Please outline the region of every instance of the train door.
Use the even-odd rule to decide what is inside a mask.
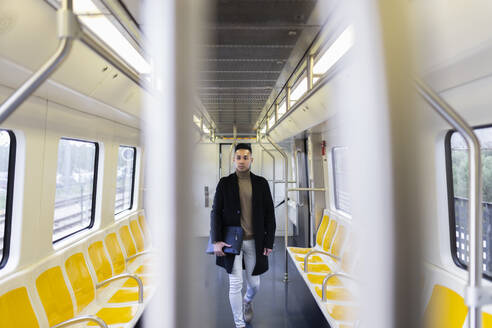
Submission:
[[[220,147],[219,152],[219,179],[223,177],[228,176],[233,170],[232,156],[230,153],[231,147],[230,149],[231,145],[230,143],[221,143],[219,147]]]
[[[305,141],[306,142],[307,158],[307,167],[308,187],[311,189],[316,189],[318,190],[309,191],[309,233],[310,238],[309,243],[311,247],[315,244],[315,234],[322,217],[325,206],[325,191],[322,190],[325,188],[324,182],[323,159],[321,151],[322,138],[321,133],[310,133]]]

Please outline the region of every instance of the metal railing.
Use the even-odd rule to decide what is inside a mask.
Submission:
[[[12,94],[0,105],[0,123],[4,122],[28,97],[38,89],[40,85],[54,73],[70,52],[73,40],[77,35],[79,31],[79,24],[77,19],[73,12],[73,4],[72,0],[62,0],[60,8],[57,11],[57,19],[59,43],[57,49],[47,62],[39,69]]]
[[[267,134],[266,137],[270,144],[283,156],[284,160],[284,188],[285,210],[285,234],[284,238],[285,248],[285,263],[284,282],[288,282],[288,223],[289,225],[288,211],[288,157],[284,150],[278,146]],[[261,134],[260,137],[261,139]]]
[[[53,55],[26,81],[0,105],[0,123],[4,122],[26,99],[30,96],[54,73],[69,54],[74,39],[78,39],[89,48],[108,62],[128,78],[138,85],[145,89],[150,91],[148,85],[133,68],[128,65],[121,57],[106,45],[99,40],[94,34],[86,29],[81,29],[79,22],[73,11],[73,0],[61,0],[61,5],[57,8],[57,2],[47,1],[57,9],[57,31],[59,40],[59,44]]]
[[[477,328],[481,328],[481,306],[487,304],[492,303],[491,293],[482,287],[482,212],[481,208],[482,188],[480,145],[479,141],[474,131],[467,123],[452,107],[421,80],[415,79],[416,87],[418,92],[431,107],[445,120],[463,136],[469,149],[469,161],[470,165],[469,184],[469,220],[470,264],[468,267],[468,283],[465,292],[465,298],[469,311],[469,327]]]
[[[257,141],[260,146],[272,159],[273,164],[272,179],[273,199],[275,202],[276,191],[275,193],[276,187],[276,183],[279,182],[275,180],[276,178],[275,169],[276,171],[275,157],[269,150],[265,148],[263,144],[262,144],[260,131],[258,129],[257,134]]]

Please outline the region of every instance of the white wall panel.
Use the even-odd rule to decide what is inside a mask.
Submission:
[[[219,154],[219,145],[210,143],[201,143],[196,145],[193,154],[194,162],[192,175],[193,189],[190,193],[190,201],[193,208],[194,215],[193,220],[194,234],[198,236],[209,236],[210,228],[210,212],[212,208],[213,201],[217,184],[219,180],[218,174]],[[209,190],[209,206],[205,208],[205,195],[204,188],[207,186]]]

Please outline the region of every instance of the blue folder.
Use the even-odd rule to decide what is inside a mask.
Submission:
[[[223,249],[223,253],[233,254],[237,255],[240,254],[243,238],[243,229],[239,226],[226,226],[223,230],[223,241],[232,246],[230,247],[225,246]],[[214,254],[214,246],[211,241],[211,238],[209,238],[208,244],[206,252],[208,254]]]

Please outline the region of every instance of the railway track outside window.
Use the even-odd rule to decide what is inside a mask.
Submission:
[[[456,132],[450,131],[446,137],[445,143],[446,149],[447,180],[448,190],[448,207],[450,219],[450,229],[451,251],[454,262],[460,267],[466,269],[469,262],[468,206],[468,180],[469,174],[468,153],[468,149],[464,139]],[[486,278],[492,279],[492,254],[491,250],[492,236],[492,127],[477,127],[475,130],[481,144],[482,178],[483,242],[483,273]]]
[[[96,187],[97,183],[97,172],[99,148],[97,143],[88,141],[63,138],[59,142],[56,184],[55,205],[53,231],[53,241],[54,243],[83,230],[91,228],[94,224]]]

